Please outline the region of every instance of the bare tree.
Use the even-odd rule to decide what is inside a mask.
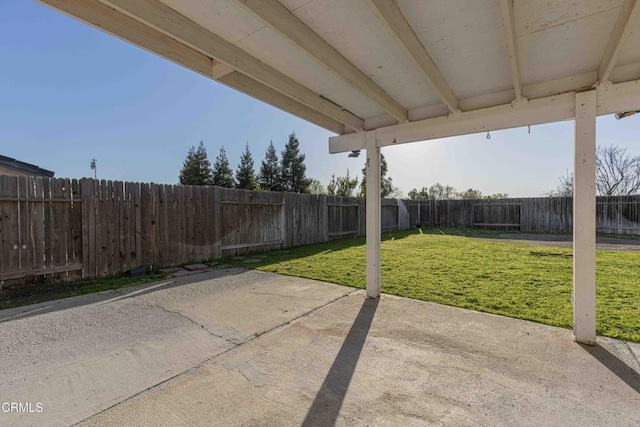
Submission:
[[[635,195],[640,192],[640,156],[633,156],[627,153],[627,149],[612,145],[604,147],[598,147],[596,153],[596,190],[598,195],[605,196]],[[568,172],[565,176],[560,177],[560,183],[556,189],[548,193],[549,196],[564,197],[569,197],[573,196],[574,179],[574,174]]]
[[[596,158],[596,188],[599,195],[608,196],[631,195],[637,193],[640,188],[640,156],[633,156],[628,153],[626,148],[611,145],[604,147],[598,147]]]
[[[547,196],[552,197],[572,197],[573,195],[574,178],[574,174],[567,171],[566,175],[559,177],[560,183],[556,189],[546,193]]]

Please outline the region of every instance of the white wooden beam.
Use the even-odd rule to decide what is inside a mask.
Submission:
[[[182,15],[173,9],[158,0],[102,0],[103,3],[108,4],[197,50],[230,66],[245,75],[337,121],[354,130],[364,130],[364,121],[340,106],[321,96],[272,67],[262,62],[238,47]]]
[[[376,131],[364,132],[367,159],[366,164],[366,172],[367,176],[366,187],[366,272],[367,276],[366,295],[370,298],[377,298],[380,296],[381,282],[380,254],[381,242],[381,152],[376,141]]]
[[[522,95],[524,101],[572,92],[579,92],[591,89],[597,84],[597,70],[579,74],[522,86]],[[515,92],[512,88],[500,92],[485,94],[459,100],[459,107],[461,111],[465,112],[510,104],[515,98]],[[436,104],[416,108],[409,111],[409,120],[412,122],[449,115],[449,111],[444,104]],[[640,64],[632,63],[615,67],[616,77],[624,83],[640,78]],[[365,130],[371,130],[396,124],[391,117],[385,116],[370,118],[365,120]],[[604,85],[598,88],[600,92],[613,90],[617,92],[622,92],[617,89],[622,83],[618,83],[614,85]]]
[[[574,181],[573,214],[573,307],[574,339],[580,343],[592,345],[596,345],[596,190],[595,186],[596,180],[595,162],[596,152],[596,113],[597,107],[595,90],[576,94],[575,142],[574,151]]]
[[[402,13],[395,0],[365,0],[372,10],[387,29],[390,34],[398,41],[400,45],[415,62],[435,91],[442,100],[453,113],[459,113],[458,100],[444,77],[418,38]]]
[[[590,89],[597,81],[597,71],[591,71],[575,75],[522,86],[523,96],[529,100],[571,92],[577,92]]]
[[[275,91],[259,82],[245,76],[236,75],[223,78],[235,71],[226,64],[217,61],[192,48],[181,43],[159,31],[97,0],[40,0],[40,2],[72,17],[135,45],[152,53],[156,54],[209,78],[217,80],[224,84],[266,103],[338,134],[345,133],[345,128],[343,124]]]
[[[278,32],[320,63],[361,93],[378,104],[401,123],[408,122],[408,111],[380,87],[368,76],[357,68],[334,48],[292,13],[277,0],[238,0],[236,1],[264,22],[271,28]]]
[[[218,80],[223,77],[233,72],[235,70],[226,64],[215,61],[215,62],[212,67],[211,72],[211,76],[214,80]]]
[[[635,111],[640,110],[640,79],[628,82],[606,85],[598,87],[597,105],[597,115],[602,115],[628,111]]]
[[[380,147],[442,138],[510,128],[568,120],[575,118],[575,93],[566,93],[536,99],[520,104],[507,104],[462,113],[456,116],[442,116],[409,123],[377,128],[377,140]],[[640,80],[603,86],[598,88],[597,114],[602,115],[640,109]],[[363,132],[329,138],[329,153],[337,153],[364,149]]]
[[[508,104],[484,109],[465,112],[455,116],[445,116],[418,121],[406,124],[383,127],[377,129],[378,141],[379,146],[397,145],[407,143],[469,134],[494,130],[572,119],[575,100],[574,94],[570,93],[531,101],[525,104]],[[362,131],[355,134],[333,137],[329,139],[329,150],[333,153],[362,149],[363,144]]]
[[[637,4],[637,0],[625,0],[617,21],[610,37],[598,69],[598,79],[600,83],[604,83],[608,81],[611,73],[616,64],[617,58],[624,45],[627,38],[639,21],[640,17],[640,8]]]
[[[515,21],[513,4],[513,0],[500,0],[502,14],[502,18],[506,44],[511,69],[513,84],[514,84],[515,100],[519,103],[522,99],[522,88],[518,55],[517,40],[515,30]]]

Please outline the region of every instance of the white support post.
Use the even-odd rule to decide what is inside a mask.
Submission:
[[[371,131],[366,133],[366,173],[367,177],[366,188],[366,261],[367,281],[366,294],[368,298],[378,298],[380,295],[381,278],[380,273],[380,253],[381,229],[381,152],[376,143],[376,131]]]
[[[573,233],[573,310],[574,338],[576,342],[591,345],[596,345],[596,266],[595,262],[596,234],[596,193],[595,186],[596,116],[597,102],[596,89],[587,92],[577,93],[576,98],[574,161]]]

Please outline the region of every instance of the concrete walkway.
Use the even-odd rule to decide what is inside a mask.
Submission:
[[[560,425],[565,426],[640,425],[640,345],[599,337],[599,347],[582,347],[571,340],[571,331],[538,324],[386,295],[379,301],[365,299],[363,291],[348,294],[351,289],[302,279],[237,269],[218,272],[218,277],[197,276],[198,282],[177,282],[60,310],[0,322],[0,338],[11,347],[2,351],[2,399],[45,402],[42,414],[0,415],[0,425],[62,425],[85,419],[83,426],[261,425]]]
[[[240,269],[224,269],[200,274],[158,284],[107,292],[0,311],[0,402],[42,403],[43,412],[21,414],[0,412],[0,426],[49,425],[68,425],[76,423],[147,389],[193,368],[214,357],[349,293],[353,289],[341,286],[323,284],[309,280]]]

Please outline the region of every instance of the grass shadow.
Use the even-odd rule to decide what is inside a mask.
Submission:
[[[378,306],[379,299],[370,299],[366,298],[339,351],[302,424],[306,427],[317,426],[330,426],[335,425],[364,345]]]

